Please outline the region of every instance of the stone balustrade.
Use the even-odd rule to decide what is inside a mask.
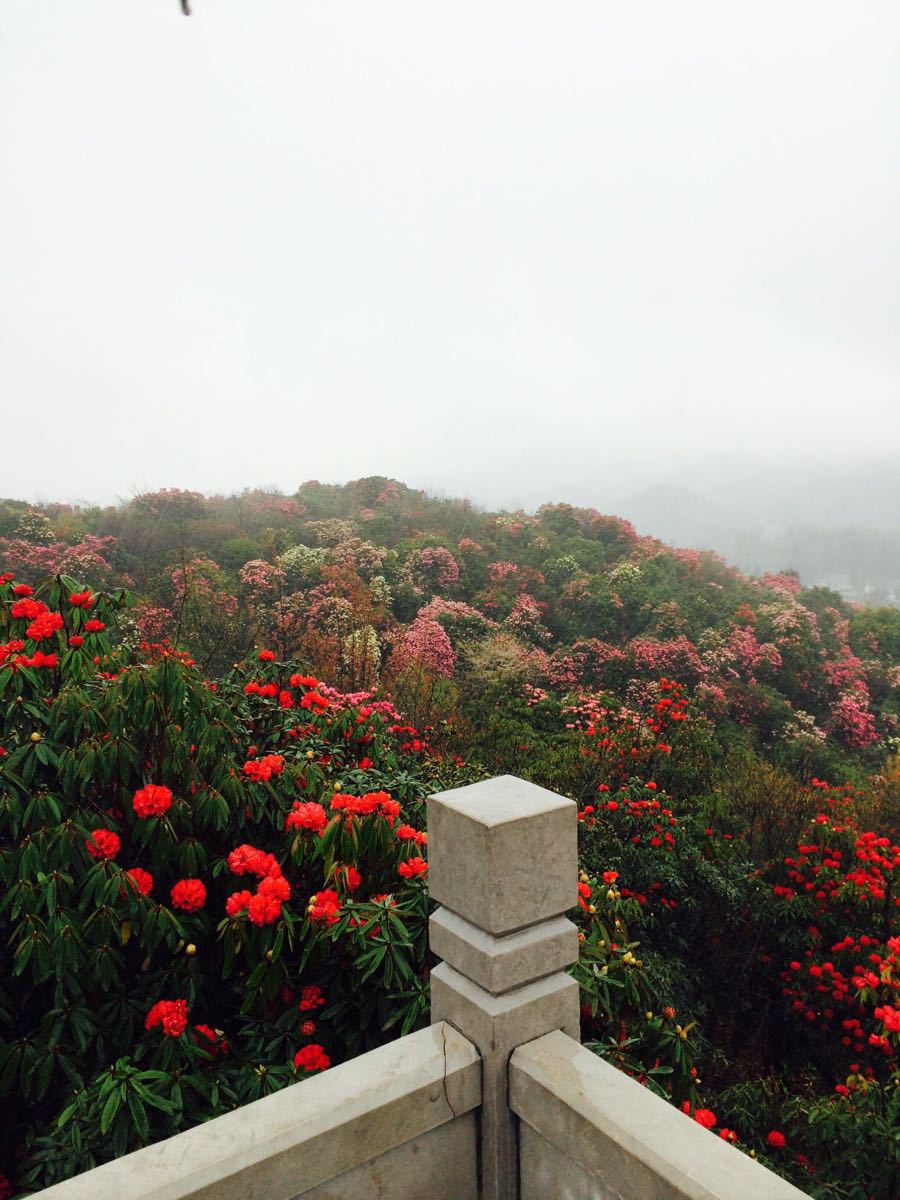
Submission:
[[[574,802],[514,777],[504,776],[428,798],[429,892],[439,904],[430,921],[431,948],[443,960],[431,970],[432,1025],[301,1083],[39,1193],[48,1200],[341,1200],[356,1196],[375,1200],[804,1200],[801,1193],[579,1045],[578,986],[566,970],[578,955],[577,930],[565,915],[577,903],[577,822]]]
[[[130,1154],[39,1193],[43,1200],[249,1200],[348,1200],[349,1196],[375,1200],[477,1200],[475,1111],[480,1103],[480,1067],[474,1047],[452,1027],[438,1023],[176,1136]]]
[[[510,1062],[510,1105],[519,1120],[520,1200],[800,1200],[806,1195],[710,1132],[561,1032],[550,1033],[516,1049]]]

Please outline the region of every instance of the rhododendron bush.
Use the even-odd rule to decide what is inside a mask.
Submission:
[[[4,576],[0,591],[0,926],[3,936],[0,1012],[0,1087],[9,1119],[0,1134],[6,1170],[22,1189],[42,1186],[261,1095],[415,1027],[427,1019],[427,849],[420,804],[427,792],[462,780],[456,765],[440,761],[386,701],[344,695],[260,652],[216,682],[207,681],[189,657],[166,644],[144,644],[136,655],[114,642],[115,623],[129,602],[125,594],[95,594],[63,576],[36,590]]]

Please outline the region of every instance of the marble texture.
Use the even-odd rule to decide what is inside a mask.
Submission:
[[[567,918],[559,917],[501,937],[494,937],[446,908],[440,908],[430,917],[429,940],[433,952],[463,975],[496,996],[563,969],[578,959],[578,930]]]
[[[521,1134],[521,1200],[810,1200],[804,1193],[726,1143],[558,1030],[517,1048],[510,1061],[510,1105],[519,1118]]]
[[[294,1200],[426,1200],[478,1200],[477,1149],[477,1124],[475,1112],[470,1113],[438,1127],[350,1170],[311,1190],[299,1194]]]
[[[388,1044],[323,1073],[183,1133],[82,1174],[39,1193],[43,1200],[294,1200],[340,1176],[414,1141],[478,1108],[481,1097],[479,1056],[472,1045],[450,1025],[438,1024]],[[460,1142],[451,1139],[452,1157],[444,1164],[448,1179],[468,1179],[466,1164],[457,1162]],[[391,1200],[417,1199],[420,1193],[399,1193]]]
[[[575,802],[513,776],[502,776],[427,798],[429,849],[429,890],[434,899],[468,921],[497,937],[565,913],[577,903],[577,837]]]

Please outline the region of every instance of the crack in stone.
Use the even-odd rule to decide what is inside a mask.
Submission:
[[[455,1120],[459,1115],[455,1109],[450,1099],[447,1084],[447,1056],[446,1023],[441,1021],[442,1052],[443,1060],[442,1087],[445,1100]]]

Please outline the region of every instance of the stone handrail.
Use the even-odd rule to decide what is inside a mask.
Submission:
[[[426,1195],[437,1200],[476,1200],[475,1110],[480,1102],[480,1064],[474,1047],[451,1026],[439,1024],[407,1036],[251,1104],[42,1191],[42,1200],[246,1200],[251,1197],[279,1200],[325,1200],[356,1195],[379,1200],[417,1200]]]
[[[580,1200],[618,1200],[623,1197],[645,1200],[809,1200],[805,1194],[707,1130],[561,1032],[551,1032],[515,1050],[510,1062],[510,1103],[520,1122],[521,1200],[545,1200],[565,1197]]]

